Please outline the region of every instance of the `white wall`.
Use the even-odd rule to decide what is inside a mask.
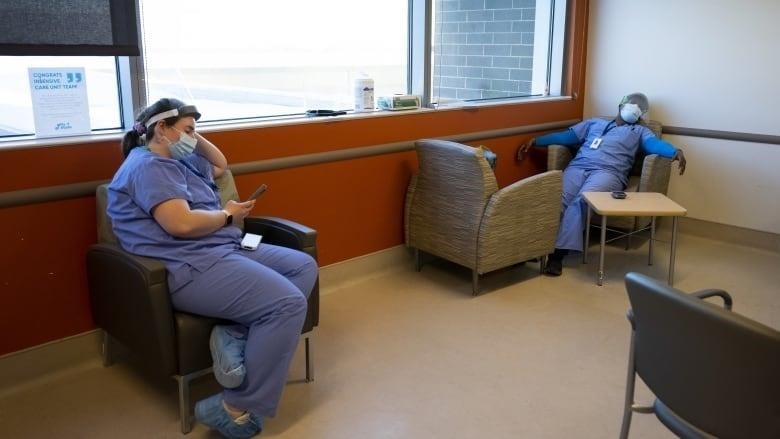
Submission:
[[[585,115],[614,115],[621,96],[634,91],[647,93],[651,103],[650,117],[671,126],[774,135],[780,135],[780,52],[776,47],[780,37],[780,1],[774,0],[643,0],[591,0],[586,81]],[[683,176],[673,175],[668,195],[689,210],[689,217],[780,234],[780,145],[739,142],[701,138],[665,135],[664,139],[684,149],[689,166]]]

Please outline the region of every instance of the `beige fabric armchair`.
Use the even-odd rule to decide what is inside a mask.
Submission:
[[[419,140],[416,144],[420,172],[413,176],[407,190],[405,212],[405,241],[407,246],[414,249],[416,270],[421,270],[420,251],[425,252],[471,269],[473,295],[479,292],[479,275],[538,257],[543,268],[547,254],[553,251],[559,223],[561,191],[561,171],[550,171],[518,181],[500,190],[493,172],[486,160],[482,149],[444,140]]]
[[[630,173],[628,185],[625,191],[630,192],[655,192],[667,194],[671,171],[671,160],[655,154],[646,155],[640,148],[635,159],[633,167]],[[547,170],[563,170],[571,160],[576,152],[576,148],[572,148],[560,145],[548,145]],[[651,217],[621,217],[609,217],[607,224],[609,228],[614,228],[629,233],[635,232],[649,226]],[[653,120],[643,122],[657,137],[661,137],[662,127],[661,123]],[[601,225],[601,218],[595,214],[591,223]],[[626,248],[631,241],[626,240]]]

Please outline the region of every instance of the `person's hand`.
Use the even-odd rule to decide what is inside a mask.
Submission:
[[[672,161],[678,161],[679,173],[681,176],[685,172],[686,164],[686,160],[683,152],[681,149],[677,149],[676,153],[672,159]]]
[[[535,138],[531,138],[531,139],[524,143],[519,146],[516,153],[516,158],[519,162],[523,159],[523,155],[535,144]]]
[[[233,216],[234,220],[242,220],[249,215],[255,204],[255,200],[251,200],[243,202],[237,202],[233,200],[229,200],[225,205],[223,209],[227,211]]]

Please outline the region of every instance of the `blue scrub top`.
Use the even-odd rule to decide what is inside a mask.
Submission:
[[[575,157],[567,166],[589,170],[605,170],[610,171],[625,179],[630,170],[639,147],[643,145],[647,140],[655,137],[651,130],[640,124],[625,124],[618,126],[614,120],[606,120],[599,118],[592,118],[574,125],[571,129],[580,141],[580,147]],[[589,147],[596,138],[602,138],[601,143],[596,149]]]
[[[168,199],[185,199],[191,209],[222,210],[218,189],[213,180],[212,164],[199,154],[192,154],[181,161],[159,156],[143,146],[132,149],[108,186],[108,201],[107,212],[112,221],[113,230],[123,248],[134,254],[163,260],[170,274],[178,284],[186,283],[191,267],[199,271],[206,270],[223,257],[239,248],[242,231],[236,226],[225,227],[205,236],[194,238],[177,238],[167,233],[157,222],[151,214],[154,207]]]

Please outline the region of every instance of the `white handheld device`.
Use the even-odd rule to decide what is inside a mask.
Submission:
[[[263,235],[259,235],[250,233],[246,233],[243,238],[241,244],[241,248],[247,250],[256,250],[261,242],[262,236]]]

